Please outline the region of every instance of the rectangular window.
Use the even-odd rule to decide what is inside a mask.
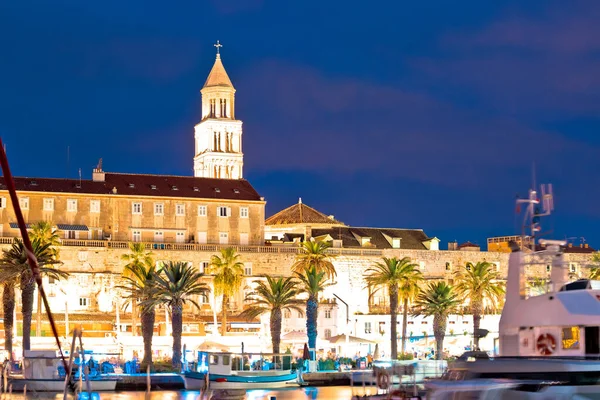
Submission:
[[[185,232],[176,232],[176,243],[184,243],[185,241]]]
[[[199,205],[198,208],[198,216],[201,217],[206,217],[207,215],[207,206],[203,205]]]
[[[136,202],[132,203],[132,214],[137,215],[141,215],[142,213],[142,203],[140,202]]]
[[[324,315],[326,319],[330,319],[331,317],[331,309],[325,309],[324,311]]]
[[[2,208],[6,208],[7,201],[5,197],[0,197],[0,209]]]
[[[29,198],[27,197],[20,197],[19,199],[19,203],[22,210],[29,210]]]
[[[228,233],[226,232],[220,232],[219,235],[219,243],[222,244],[228,244]]]
[[[176,216],[185,216],[185,204],[176,204]]]
[[[88,305],[88,299],[86,298],[79,298],[79,303],[81,307],[87,307]]]
[[[371,334],[372,330],[371,326],[371,322],[365,322],[365,334]]]
[[[217,208],[217,212],[218,216],[223,217],[227,217],[231,216],[231,209],[230,207],[220,206]]]
[[[445,267],[446,271],[451,271],[452,269],[452,264],[451,262],[447,262],[445,263],[446,269]]]
[[[425,263],[424,261],[420,261],[419,264],[420,270],[424,270],[425,268]]]
[[[240,218],[248,218],[249,215],[249,211],[248,207],[241,207],[240,210]]]
[[[252,263],[247,263],[245,264],[244,265],[244,274],[248,276],[251,276],[252,274]]]
[[[75,199],[68,199],[67,202],[67,211],[70,212],[77,212],[77,200]]]
[[[157,242],[163,242],[164,240],[164,235],[162,231],[155,231],[154,234],[154,241]]]
[[[141,242],[142,238],[142,236],[141,231],[133,231],[132,234],[132,241],[135,242]]]
[[[248,245],[249,242],[248,237],[248,233],[241,233],[240,236],[240,245]]]
[[[162,203],[154,203],[154,215],[164,215],[164,204]]]
[[[90,203],[90,212],[93,213],[100,213],[100,204],[101,206],[100,200],[91,200]]]
[[[207,261],[201,261],[199,265],[199,272],[202,273],[206,273],[209,267],[209,262]]]
[[[46,211],[53,211],[54,209],[54,199],[52,198],[44,198],[43,201],[43,210]]]
[[[566,350],[576,349],[580,349],[580,328],[577,326],[571,326],[573,327],[562,328],[562,348]]]
[[[200,244],[206,244],[207,242],[207,232],[198,232],[197,235],[197,243]]]

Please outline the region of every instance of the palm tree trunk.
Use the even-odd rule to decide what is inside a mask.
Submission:
[[[481,317],[483,305],[481,301],[476,301],[476,300],[472,302],[471,310],[473,315],[473,331],[474,337],[473,341],[474,345],[474,350],[479,350],[479,338],[476,334],[480,327]]]
[[[229,298],[227,295],[223,294],[222,308],[221,319],[221,336],[225,336],[227,332],[227,310],[229,302]]]
[[[172,309],[172,324],[173,346],[173,355],[172,364],[174,368],[178,371],[180,370],[181,366],[182,351],[181,347],[182,327],[182,305],[174,305]]]
[[[398,297],[398,285],[393,285],[389,287],[390,293],[390,322],[391,352],[391,356],[392,360],[397,359],[398,355],[397,346],[398,348],[397,335],[397,319]]]
[[[272,341],[272,347],[273,353],[280,353],[280,348],[282,317],[282,312],[280,308],[276,308],[271,311],[270,320],[270,326]]]
[[[24,274],[21,279],[22,305],[23,329],[23,351],[31,349],[30,339],[31,335],[31,327],[33,307],[33,303],[35,291],[35,282],[28,274]]]
[[[408,304],[408,300],[406,297],[403,301],[403,311],[402,332],[402,354],[406,354],[406,344],[407,334]]]
[[[310,349],[311,360],[315,361],[315,354],[317,334],[318,302],[316,296],[310,296],[307,301],[306,310],[307,320],[306,324],[307,328],[308,343],[309,351]]]
[[[137,322],[137,300],[136,298],[132,298],[131,302],[132,308],[131,312],[132,330],[132,336],[137,336],[137,328],[136,330]],[[132,284],[132,293],[135,293],[135,290]]]
[[[436,342],[436,360],[443,360],[443,343],[445,335],[447,320],[445,315],[435,315],[434,317],[433,326],[434,334]]]
[[[155,319],[155,311],[154,306],[141,314],[141,323],[142,333],[144,345],[144,355],[142,363],[146,366],[152,364],[152,344],[153,334]]]
[[[15,297],[15,293],[14,282],[7,282],[3,284],[3,295],[2,299],[3,303],[3,310],[5,342],[5,348],[9,355],[10,360],[13,361],[13,333],[14,319]]]

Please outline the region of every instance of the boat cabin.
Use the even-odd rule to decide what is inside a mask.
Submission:
[[[500,356],[547,356],[570,357],[600,357],[600,282],[583,279],[568,283],[568,269],[562,258],[562,252],[559,245],[550,245],[543,253],[534,255],[538,260],[551,259],[552,265],[551,277],[546,293],[534,296],[527,296],[523,257],[519,249],[510,254],[505,304],[500,321]]]

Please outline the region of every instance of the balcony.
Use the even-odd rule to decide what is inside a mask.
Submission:
[[[237,253],[261,253],[284,254],[297,254],[301,252],[301,248],[294,246],[289,247],[277,246],[254,246],[227,244],[207,244],[185,243],[143,242],[144,246],[148,250],[183,251],[194,251],[217,252],[224,248],[233,247]],[[128,249],[130,242],[126,241],[98,240],[74,239],[60,239],[62,246],[69,247]],[[350,256],[354,255],[363,256],[382,256],[384,251],[373,249],[360,249],[352,248],[348,249],[340,248],[331,248],[327,252],[332,255],[341,255]],[[0,237],[0,244],[12,244],[15,237]]]

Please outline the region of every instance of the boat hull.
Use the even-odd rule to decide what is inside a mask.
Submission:
[[[231,375],[209,374],[210,384],[209,382],[210,389],[266,389],[290,387],[298,385],[297,378],[297,374],[287,371],[279,371],[267,374],[261,373],[246,373],[242,375]],[[200,390],[204,388],[205,377],[204,373],[186,372],[183,377],[186,390]]]
[[[15,378],[11,378],[8,384],[12,385],[13,391],[22,391],[26,386],[28,391],[31,390],[39,392],[62,392],[64,389],[64,379],[35,379]],[[115,391],[118,379],[92,379],[90,382],[90,389],[95,392],[100,391]],[[86,381],[82,381],[83,385],[82,391],[86,391],[87,389]],[[79,381],[75,381],[75,385],[79,390]]]

